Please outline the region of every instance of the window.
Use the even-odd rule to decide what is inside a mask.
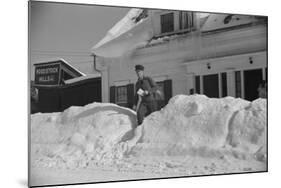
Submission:
[[[165,99],[164,85],[164,81],[160,82],[157,82],[158,89],[160,90],[163,96],[163,99]]]
[[[235,96],[238,97],[242,97],[241,84],[241,72],[240,71],[236,71],[235,74]]]
[[[262,73],[262,69],[253,69],[249,70],[244,70],[243,73],[244,74],[243,77],[244,79],[242,80],[244,84],[244,86],[242,86],[244,90],[244,99],[249,100],[247,101],[252,101],[258,98],[259,98],[259,94],[258,89],[259,85],[262,83],[263,79]]]
[[[119,103],[127,103],[127,86],[120,86],[116,87],[116,102]]]
[[[204,75],[203,78],[203,93],[207,96],[211,98],[218,98],[219,96],[219,79],[218,74],[213,74],[209,75]]]
[[[163,100],[159,99],[157,101],[158,109],[160,109],[164,107],[166,103],[165,102],[165,82],[163,81],[159,82],[157,82],[158,89],[160,90],[163,98],[161,99]]]
[[[221,73],[221,81],[222,93],[222,97],[226,97],[227,95],[227,75],[224,71],[224,73]]]
[[[165,14],[161,15],[161,33],[165,33],[174,31],[174,13],[167,13],[169,14]]]
[[[268,77],[268,70],[269,69],[265,68],[265,79],[267,83]]]
[[[186,12],[180,11],[179,16],[179,28],[180,30],[185,29],[192,29],[194,26],[194,16],[192,12]]]
[[[195,76],[195,93],[200,94],[200,76]]]

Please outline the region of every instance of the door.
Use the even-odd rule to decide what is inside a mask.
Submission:
[[[203,76],[203,93],[207,96],[213,98],[218,98],[219,96],[219,89],[218,74],[214,74],[210,75],[207,75]]]
[[[251,101],[252,101],[258,98],[258,92],[257,90],[259,85],[262,81],[262,69],[256,69],[254,70],[248,70],[244,71],[244,85],[245,99]]]

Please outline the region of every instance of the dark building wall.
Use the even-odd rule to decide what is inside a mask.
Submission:
[[[96,78],[80,81],[75,83],[69,84],[62,86],[56,86],[52,87],[48,86],[38,86],[39,94],[39,99],[37,103],[37,108],[38,112],[59,112],[64,110],[72,106],[83,106],[93,102],[101,102],[101,78]]]

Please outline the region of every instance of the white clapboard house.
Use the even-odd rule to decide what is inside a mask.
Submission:
[[[134,92],[134,85],[137,79],[134,69],[135,64],[142,64],[145,68],[145,74],[152,77],[156,81],[163,92],[165,97],[165,103],[173,96],[180,94],[191,94],[196,93],[218,98],[228,96],[238,97],[250,100],[258,98],[257,88],[262,80],[267,80],[267,17],[259,16],[236,15],[230,14],[212,14],[206,13],[160,10],[131,9],[127,15],[115,25],[97,45],[92,48],[92,53],[95,57],[95,61],[96,69],[100,70],[102,77],[102,102],[113,102],[120,105],[132,107]]]

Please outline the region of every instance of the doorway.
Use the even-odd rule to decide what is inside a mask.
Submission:
[[[245,70],[244,73],[244,83],[245,99],[251,101],[252,101],[258,98],[258,92],[257,90],[259,85],[262,81],[262,69],[255,69],[253,70]]]
[[[219,85],[218,74],[214,74],[210,75],[207,75],[203,76],[203,93],[207,96],[211,98],[218,98],[219,96]]]

